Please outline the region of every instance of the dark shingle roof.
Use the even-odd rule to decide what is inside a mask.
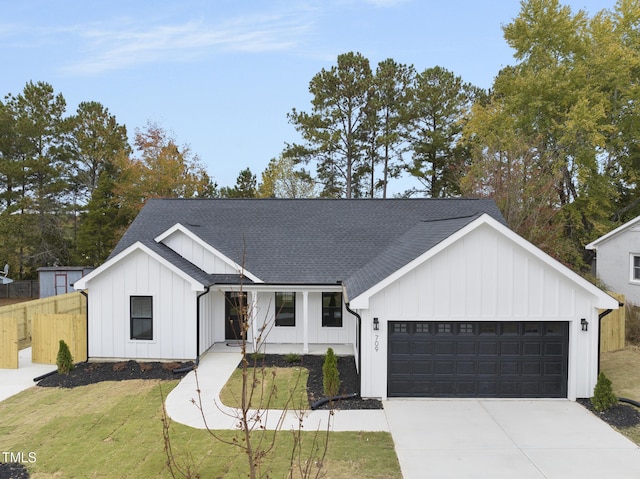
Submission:
[[[480,199],[389,199],[337,200],[303,199],[297,200],[275,199],[150,199],[112,252],[113,257],[137,241],[141,241],[195,279],[205,284],[219,281],[182,258],[168,248],[155,242],[154,238],[179,223],[206,242],[264,282],[276,284],[333,284],[344,281],[351,299],[364,291],[434,246],[485,212],[504,224],[503,218],[493,201]]]

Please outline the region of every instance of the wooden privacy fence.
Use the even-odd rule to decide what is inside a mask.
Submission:
[[[32,350],[32,359],[33,363],[56,364],[57,354],[59,350],[59,341],[64,340],[68,346],[75,362],[87,360],[86,317],[81,314],[35,314],[33,325]]]
[[[601,319],[600,324],[600,352],[605,352],[616,351],[625,348],[625,333],[626,311],[625,306],[621,306],[618,310],[613,310]],[[611,296],[618,300],[618,302],[624,304],[625,300],[625,295],[608,292]],[[599,313],[604,312],[601,309]]]
[[[17,319],[14,317],[6,317],[4,318],[0,318],[0,368],[11,369],[18,369],[18,334]]]
[[[59,318],[63,316],[74,317],[68,320],[73,323],[86,323],[86,299],[80,292],[75,292],[16,304],[0,308],[0,368],[18,368],[18,347],[27,347],[30,342],[39,341],[35,338],[36,332],[33,328],[34,321],[37,315],[51,315]],[[84,336],[80,336],[77,331],[78,326],[74,326],[72,337],[79,343],[84,343],[84,347],[78,346],[77,350],[64,336],[55,341],[55,345],[47,343],[46,349],[55,349],[56,356],[59,346],[59,339],[64,339],[72,351],[78,351],[78,355],[74,354],[74,360],[79,361],[86,359],[86,328]],[[34,347],[32,361],[37,362],[36,358],[50,357],[50,352],[41,351],[41,355],[37,355]],[[41,325],[38,333],[45,336],[56,333]],[[40,341],[38,348],[45,348]],[[49,364],[49,360],[42,362]],[[82,316],[82,321],[77,318]],[[51,364],[55,363],[55,357]]]

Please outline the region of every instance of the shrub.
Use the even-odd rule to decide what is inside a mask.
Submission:
[[[59,374],[67,374],[74,368],[73,359],[70,351],[68,346],[64,340],[59,340],[59,350],[57,356],[56,363]]]
[[[337,359],[332,348],[328,348],[323,367],[323,380],[324,394],[329,397],[337,395],[339,390],[340,384],[339,372],[337,365]]]
[[[591,398],[591,402],[595,410],[600,412],[608,410],[616,404],[618,400],[612,389],[611,382],[602,371],[599,374],[597,383],[594,392],[594,396]]]
[[[286,354],[284,358],[287,363],[292,364],[299,363],[301,360],[301,355],[296,353],[288,353],[290,354]]]

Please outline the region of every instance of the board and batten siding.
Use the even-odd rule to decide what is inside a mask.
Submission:
[[[194,240],[181,231],[176,231],[162,240],[162,243],[190,262],[209,274],[239,274],[236,269],[199,243]]]
[[[597,353],[597,312],[594,298],[585,290],[506,237],[483,224],[370,297],[369,309],[360,310],[363,320],[363,396],[386,398],[387,359],[387,326],[389,321],[569,321],[569,398],[589,397],[595,384],[593,372],[590,367],[592,355]],[[587,318],[590,324],[589,333],[580,331],[580,318]],[[380,331],[372,331],[373,317],[380,318]],[[578,370],[575,365],[578,358],[585,361]]]
[[[153,258],[141,251],[135,251],[111,267],[107,272],[92,279],[88,284],[90,299],[88,303],[89,315],[89,357],[94,358],[171,359],[193,359],[196,355],[195,319],[196,315],[196,292],[192,291],[189,283]],[[153,340],[130,340],[130,296],[149,296],[153,297]]]

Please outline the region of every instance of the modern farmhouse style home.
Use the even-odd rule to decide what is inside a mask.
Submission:
[[[89,356],[93,359],[117,358],[148,359],[196,359],[216,343],[233,342],[238,336],[239,307],[246,307],[251,320],[247,341],[269,353],[269,344],[290,344],[306,352],[314,344],[351,344],[361,375],[362,397],[590,397],[597,378],[598,350],[598,309],[616,309],[618,302],[510,230],[492,201],[475,199],[309,200],[260,199],[151,199],[147,203],[106,262],[73,285],[88,293]]]

